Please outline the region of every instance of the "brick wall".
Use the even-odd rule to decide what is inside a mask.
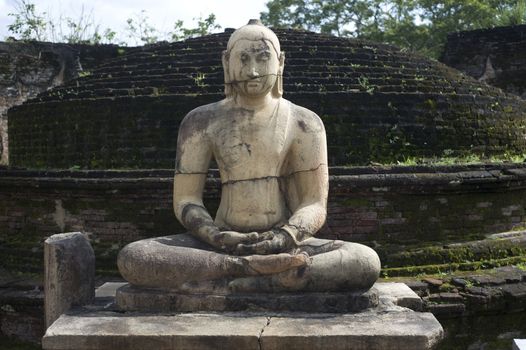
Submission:
[[[0,42],[0,164],[8,164],[8,133],[7,110],[13,106],[21,104],[25,101],[51,88],[61,85],[70,80],[79,76],[80,72],[86,74],[97,65],[108,59],[116,57],[131,49],[125,48],[120,48],[114,45],[75,45],[40,42]]]
[[[526,25],[509,26],[453,33],[449,34],[444,52],[440,60],[446,64],[459,70],[479,80],[498,87],[506,91],[526,98]]]
[[[374,245],[403,244],[430,241],[462,241],[516,228],[523,228],[526,222],[526,166],[487,166],[459,167],[332,168],[327,223],[318,236],[363,242]],[[21,170],[0,171],[0,245],[1,265],[8,269],[38,272],[42,270],[42,243],[47,236],[60,232],[79,231],[88,232],[96,251],[98,272],[114,272],[116,252],[126,243],[143,238],[185,232],[173,214],[171,197],[172,171],[51,171],[41,172]],[[219,195],[219,180],[210,175],[205,196],[205,203],[212,214],[217,209]]]
[[[526,154],[526,102],[461,74],[445,65],[380,44],[292,30],[281,30],[277,32],[286,55],[284,78],[284,97],[317,113],[324,121],[328,134],[329,159],[331,165],[363,165],[372,163],[393,164],[413,158],[477,155],[481,157]],[[68,168],[76,166],[86,169],[135,168],[172,168],[173,164],[178,126],[184,115],[197,106],[218,101],[223,98],[224,82],[220,53],[225,47],[230,33],[220,33],[181,42],[143,47],[94,69],[92,74],[51,90],[9,111],[9,125],[11,136],[10,156],[12,165],[33,168]]]

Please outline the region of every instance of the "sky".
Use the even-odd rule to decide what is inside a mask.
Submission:
[[[129,45],[133,45],[134,41],[125,37],[126,19],[135,18],[144,10],[150,24],[161,31],[166,32],[170,31],[177,20],[184,20],[184,27],[191,27],[195,23],[194,18],[201,17],[205,18],[211,13],[216,14],[216,23],[222,27],[221,32],[225,28],[237,28],[247,23],[250,18],[260,18],[260,13],[266,9],[265,4],[267,0],[153,0],[92,0],[88,1],[82,0],[26,0],[35,5],[37,13],[46,12],[56,19],[63,17],[79,18],[83,6],[86,14],[92,13],[94,22],[100,26],[101,31],[108,27],[120,34],[120,39],[127,41]],[[0,42],[11,35],[6,27],[15,20],[8,13],[16,12],[16,6],[21,0],[0,0]]]

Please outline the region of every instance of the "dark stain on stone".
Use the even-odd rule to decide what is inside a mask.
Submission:
[[[182,220],[185,227],[192,232],[194,232],[201,227],[207,225],[213,225],[213,222],[208,213],[206,209],[202,206],[194,204],[187,204],[182,211]]]
[[[247,150],[247,151],[249,154],[250,156],[251,154],[251,145],[247,143],[243,143],[243,144]]]
[[[188,115],[183,121],[179,129],[179,134],[178,138],[181,140],[185,140],[192,136],[192,135],[200,130],[203,130],[204,126],[205,119],[203,118],[201,113],[198,112],[193,114]]]
[[[304,267],[300,267],[297,271],[297,276],[299,277],[303,277],[305,274],[306,270],[306,266],[302,266]]]
[[[302,120],[300,120],[297,122],[299,127],[300,127],[302,131],[306,133],[307,132],[307,128],[306,123]]]

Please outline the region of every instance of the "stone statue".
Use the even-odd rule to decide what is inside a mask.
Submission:
[[[232,33],[223,56],[226,98],[219,102],[196,108],[185,117],[179,129],[173,199],[175,214],[189,233],[143,240],[129,244],[119,253],[118,264],[122,276],[134,286],[167,289],[183,292],[244,293],[250,292],[333,291],[368,290],[378,278],[381,264],[376,253],[366,246],[354,243],[312,238],[325,222],[328,191],[328,176],[326,138],[323,123],[317,115],[282,98],[283,91],[282,76],[285,63],[277,36],[256,19]],[[218,164],[222,185],[221,202],[214,220],[201,201],[209,164],[213,158]]]

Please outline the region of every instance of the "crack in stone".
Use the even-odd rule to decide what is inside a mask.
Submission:
[[[258,346],[259,350],[263,350],[262,343],[262,336],[264,332],[265,329],[269,326],[271,321],[271,317],[269,316],[265,318],[267,318],[267,322],[266,323],[262,328],[258,336]]]
[[[265,177],[255,178],[236,180],[230,180],[222,183],[224,186],[233,184],[241,182],[258,181],[264,180],[279,179],[283,177],[281,176],[267,176]]]
[[[287,178],[299,173],[309,172],[313,172],[317,170],[322,166],[326,164],[325,163],[321,163],[316,167],[311,169],[295,171],[289,174],[281,176],[268,176],[256,178],[243,179],[237,180],[230,180],[222,183],[222,185],[230,185],[241,182],[256,181],[267,180],[276,179]]]
[[[282,74],[267,74],[265,75],[261,75],[247,79],[243,80],[234,80],[227,82],[224,83],[230,85],[247,82],[258,79],[264,78],[270,76],[282,77]]]
[[[209,173],[207,172],[183,172],[175,171],[175,175],[206,175]]]

